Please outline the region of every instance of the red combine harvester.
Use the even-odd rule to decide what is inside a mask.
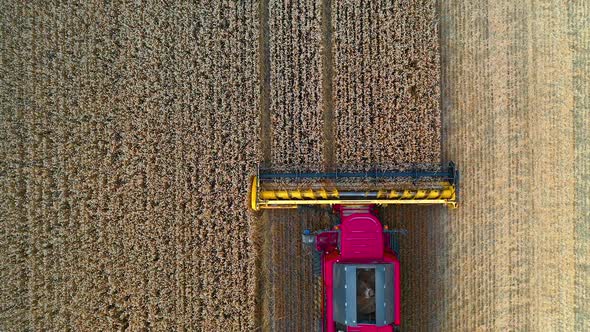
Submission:
[[[379,221],[378,207],[400,204],[442,204],[454,209],[458,203],[459,173],[452,162],[445,166],[424,165],[401,171],[378,171],[358,173],[300,173],[294,174],[260,173],[253,178],[250,194],[250,208],[254,210],[282,208],[292,208],[309,205],[330,205],[337,220],[331,229],[315,231],[306,230],[302,236],[304,244],[311,248],[314,258],[314,275],[321,277],[321,317],[317,331],[327,332],[352,331],[390,332],[399,330],[401,319],[400,262],[397,235],[405,231],[390,230]]]

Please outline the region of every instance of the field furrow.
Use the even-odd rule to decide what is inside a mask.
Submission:
[[[0,9],[4,14],[0,19],[0,37],[4,51],[0,53],[0,77],[2,77],[2,88],[0,88],[0,225],[0,284],[0,318],[5,329],[16,330],[26,327],[31,320],[32,297],[28,291],[31,280],[31,267],[28,253],[31,247],[31,233],[26,215],[28,204],[25,192],[27,175],[24,165],[26,161],[24,122],[24,113],[27,108],[31,74],[26,70],[30,57],[30,50],[32,38],[30,31],[31,20],[23,18],[22,8],[6,2],[0,4]]]

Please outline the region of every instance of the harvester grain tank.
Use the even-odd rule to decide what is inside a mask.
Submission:
[[[261,172],[252,178],[249,200],[250,209],[255,210],[296,208],[302,206],[330,206],[337,220],[331,229],[313,231],[305,230],[301,240],[313,251],[314,274],[321,278],[321,319],[317,329],[322,332],[355,331],[391,332],[399,330],[401,319],[401,289],[399,251],[397,237],[403,230],[390,230],[379,221],[378,209],[385,206],[406,204],[423,205],[441,204],[450,208],[457,208],[459,193],[459,173],[452,162],[445,166],[423,165],[413,165],[401,170],[390,171],[315,173],[281,173]]]

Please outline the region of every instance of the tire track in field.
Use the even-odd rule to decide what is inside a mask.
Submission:
[[[322,90],[323,112],[323,149],[324,171],[333,171],[336,165],[334,165],[335,153],[335,136],[334,132],[335,128],[334,118],[333,93],[333,51],[332,1],[333,0],[321,0],[321,18],[322,40],[321,50],[322,66]]]
[[[255,220],[251,236],[254,240],[256,251],[256,274],[257,278],[256,293],[255,328],[262,331],[269,331],[271,324],[271,320],[274,315],[272,271],[273,239],[273,227],[269,220],[269,213],[254,215]],[[271,151],[272,133],[270,105],[271,101],[270,74],[269,18],[269,0],[261,0],[259,6],[259,15],[260,21],[258,34],[258,59],[260,90],[260,129],[259,134],[261,157],[259,166],[267,167],[271,164],[272,149]]]
[[[269,0],[261,0],[259,10],[260,23],[259,28],[258,52],[260,89],[260,135],[262,159],[262,164],[266,166],[271,162],[271,144],[272,140],[271,111],[271,104],[270,93],[271,95],[270,76],[271,69],[270,59],[270,55],[269,7]]]

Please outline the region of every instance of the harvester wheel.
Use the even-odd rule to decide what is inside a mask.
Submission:
[[[321,274],[321,254],[317,249],[313,248],[312,249],[312,267],[313,275],[316,276],[320,276]]]
[[[315,330],[316,328],[318,332],[323,332],[322,313],[322,303],[325,301],[322,301],[322,289],[321,266],[321,252],[317,251],[315,244],[311,246],[306,245],[308,254],[311,254],[312,271],[311,275],[312,285],[312,302],[313,304],[311,308],[312,318],[313,319],[312,326]],[[309,258],[310,257],[306,255]]]
[[[341,224],[341,218],[335,214],[333,213],[329,213],[330,221],[330,227],[333,228],[337,225]]]

